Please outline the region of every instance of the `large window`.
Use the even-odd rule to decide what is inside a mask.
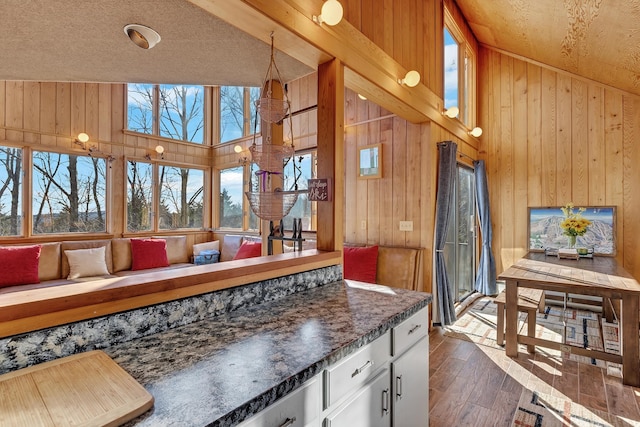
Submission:
[[[254,133],[259,131],[260,123],[256,121],[256,110],[255,101],[260,97],[260,88],[254,87],[220,86],[220,143],[228,142]]]
[[[129,161],[127,173],[127,231],[132,232],[153,230],[153,225],[152,221],[153,215],[153,171],[152,164],[141,162]]]
[[[158,229],[164,230],[184,228],[203,228],[203,206],[204,172],[198,169],[181,168],[172,166],[159,165],[159,206],[160,212]]]
[[[243,199],[244,201],[243,187],[244,168],[240,166],[233,168],[225,169],[220,171],[220,187],[219,214],[220,228],[224,228],[243,229]]]
[[[476,88],[475,55],[468,42],[450,14],[445,12],[445,24],[443,36],[444,44],[444,108],[459,107],[458,119],[470,129],[475,126],[476,97],[475,92]]]
[[[33,234],[79,232],[106,232],[106,163],[105,159],[88,156],[81,156],[38,151],[34,151],[32,157],[33,170],[32,191]]]
[[[298,177],[298,190],[307,190],[307,180],[316,177],[316,151],[296,156],[294,169],[294,162],[290,161],[286,164],[284,171],[285,181],[284,185],[286,190],[293,190],[294,176],[294,172]],[[293,218],[301,218],[302,222],[302,229],[305,231],[316,231],[316,210],[317,202],[309,202],[307,193],[301,193],[291,211],[283,220],[283,225],[286,230],[293,230]]]
[[[198,143],[204,143],[204,87],[192,85],[156,85],[133,83],[128,85],[127,126],[129,130],[137,132],[156,135],[177,140]]]
[[[22,176],[22,149],[2,146],[0,146],[0,236],[13,236],[22,234],[22,184],[21,180]]]

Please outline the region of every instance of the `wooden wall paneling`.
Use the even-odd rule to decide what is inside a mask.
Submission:
[[[572,178],[571,170],[572,166],[571,147],[571,127],[572,105],[571,78],[565,75],[558,74],[557,79],[556,95],[557,109],[556,159],[556,203],[563,205],[573,200],[572,189]]]
[[[12,141],[23,141],[23,131],[13,130],[14,129],[23,129],[24,95],[24,85],[22,81],[6,81],[6,95],[7,99],[6,104],[6,114],[5,118],[6,126],[11,129],[6,130],[6,139]]]
[[[501,238],[503,243],[501,256],[503,265],[509,266],[515,262],[514,241],[515,226],[514,195],[514,178],[515,168],[514,162],[513,121],[513,59],[508,57],[502,57],[500,63],[500,74],[501,78],[500,91],[500,150],[499,154],[500,168],[500,205],[502,229]]]
[[[24,129],[34,132],[24,132],[24,141],[30,143],[38,143],[40,140],[40,82],[24,82]]]
[[[394,142],[392,152],[392,170],[390,176],[393,181],[393,188],[391,200],[393,207],[392,223],[383,225],[389,227],[393,230],[393,246],[404,246],[406,231],[399,231],[399,222],[406,220],[406,183],[407,177],[406,173],[407,153],[407,122],[401,118],[395,117],[393,126]]]
[[[623,229],[624,221],[621,217],[624,213],[623,205],[624,201],[623,196],[623,184],[624,180],[623,163],[623,134],[622,130],[623,98],[621,94],[610,90],[605,90],[604,96],[605,114],[604,119],[605,137],[603,141],[605,145],[605,167],[606,171],[605,184],[606,197],[605,202],[608,205],[617,206],[620,211],[618,218],[616,229],[616,244],[623,248]],[[616,257],[622,263],[622,251],[618,250]]]
[[[588,121],[588,132],[587,137],[589,166],[588,167],[588,184],[589,205],[606,205],[606,199],[605,197],[606,193],[605,187],[606,183],[606,163],[604,129],[604,89],[594,84],[589,84],[587,89],[588,103],[587,107]]]
[[[346,0],[341,2],[342,6],[343,4],[344,14],[343,18],[349,22],[356,28],[361,32],[361,0]]]
[[[422,162],[421,150],[423,145],[421,140],[422,132],[422,125],[407,123],[407,141],[406,145],[407,149],[406,176],[406,220],[413,222],[413,232],[405,232],[405,245],[411,247],[420,247],[422,240],[422,225],[421,218],[422,198],[424,194],[421,190],[421,175],[429,173],[425,170],[422,170],[421,166]]]
[[[394,134],[394,118],[390,118],[381,119],[380,128],[380,140],[383,150],[382,166],[383,174],[379,186],[380,195],[379,218],[379,241],[381,245],[393,245],[393,228],[391,225],[393,222],[393,204],[391,199],[394,189],[394,182],[392,177],[393,165],[393,148],[395,144],[405,142],[397,140]],[[387,111],[380,109],[382,115],[387,115]]]
[[[85,83],[71,83],[71,99],[70,97],[71,105],[71,112],[70,116],[71,122],[70,126],[71,132],[71,136],[74,140],[79,133],[86,132],[85,119],[85,103],[86,99],[85,90]],[[96,139],[96,135],[88,134],[90,138],[89,144],[92,144]]]
[[[483,135],[483,139],[489,140],[487,159],[487,168],[489,176],[494,178],[488,180],[493,191],[490,190],[490,204],[492,212],[492,218],[494,218],[493,230],[495,243],[493,244],[495,260],[499,269],[502,264],[502,240],[498,237],[501,232],[501,228],[495,226],[502,223],[500,170],[501,166],[500,161],[494,161],[499,158],[501,137],[500,131],[501,127],[501,117],[499,113],[501,107],[500,100],[501,81],[500,74],[500,57],[490,51],[487,60],[487,67],[490,71],[487,81],[488,85],[486,90],[493,95],[488,97],[489,111],[487,135]]]
[[[6,93],[6,81],[0,81],[0,140],[6,139],[6,130],[4,129],[6,121],[6,104],[7,100]]]
[[[375,225],[371,227],[367,227],[367,231],[366,240],[367,244],[378,244],[380,240],[380,230],[384,225],[380,219],[380,204],[384,203],[385,195],[380,192],[380,185],[381,179],[366,179],[367,185],[366,209],[368,222]],[[369,123],[363,126],[366,130],[368,137],[367,144],[375,144],[380,143],[380,121],[379,119],[380,107],[371,102],[367,102],[366,105],[368,112]],[[382,172],[384,177],[384,168]]]
[[[56,142],[56,137],[54,136],[56,132],[56,107],[57,86],[55,82],[42,82],[40,85],[40,121],[38,129],[42,132],[40,143],[46,146],[55,146]]]
[[[55,134],[69,136],[66,138],[62,138],[58,137],[56,141],[57,146],[64,149],[69,149],[70,142],[69,137],[72,137],[71,128],[71,83],[61,82],[56,83],[56,123]]]
[[[623,197],[623,209],[622,216],[623,228],[627,237],[620,247],[624,256],[624,267],[629,271],[636,272],[636,277],[640,276],[640,250],[636,236],[640,236],[640,223],[637,219],[637,215],[640,210],[640,195],[637,187],[640,182],[640,149],[638,149],[638,140],[640,136],[640,98],[626,95],[623,99],[623,162],[624,174]]]
[[[528,95],[527,88],[527,64],[520,61],[513,61],[513,77],[514,81],[513,88],[512,114],[513,132],[513,168],[514,182],[513,193],[514,197],[513,212],[514,236],[513,253],[514,259],[521,257],[528,251],[528,239],[527,235],[528,229],[527,203],[528,181],[528,169],[523,166],[528,164],[528,153],[527,134],[528,130],[527,99]]]
[[[393,48],[393,10],[394,0],[384,0],[381,2],[377,1],[378,4],[382,3],[382,13],[377,15],[377,19],[382,22],[382,26],[383,38],[381,47],[386,53],[392,52]]]
[[[99,96],[99,83],[87,83],[85,86],[85,104],[84,131],[92,138],[99,140],[99,125],[100,121]]]
[[[541,190],[543,206],[554,206],[561,202],[557,201],[556,186],[556,130],[557,126],[556,109],[556,73],[542,68],[542,96],[541,98],[543,131],[542,132],[542,162],[541,166],[542,176],[542,186]]]
[[[98,139],[101,141],[111,141],[111,134],[112,132],[111,121],[112,97],[111,84],[99,84],[98,91],[99,102],[98,107],[99,122],[98,135]]]
[[[588,159],[588,141],[587,137],[588,129],[588,109],[587,84],[580,80],[572,79],[571,88],[571,112],[572,116],[571,123],[571,154],[572,194],[571,200],[577,205],[584,206],[589,204],[588,168],[589,164]]]
[[[375,25],[376,17],[379,12],[378,3],[374,0],[359,0],[361,5],[360,10],[359,22],[355,23],[356,28],[359,26],[360,31],[368,38],[379,45],[376,39],[376,30]]]
[[[420,149],[420,165],[421,173],[419,173],[417,178],[420,183],[420,200],[421,204],[420,209],[420,246],[424,248],[423,271],[423,291],[432,292],[433,231],[435,227],[435,203],[437,171],[437,145],[431,137],[432,127],[438,126],[431,123],[425,123],[421,125]]]
[[[541,138],[542,128],[541,103],[541,71],[540,67],[527,63],[527,86],[526,109],[525,113],[527,118],[527,206],[543,206],[541,191],[542,185],[542,142]]]

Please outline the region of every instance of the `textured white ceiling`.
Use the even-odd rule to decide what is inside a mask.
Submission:
[[[269,62],[270,46],[242,32],[185,0],[0,0],[0,80],[177,83],[261,86]],[[156,30],[162,37],[161,42],[151,50],[144,50],[133,44],[124,33],[123,27],[130,22],[145,25]],[[276,52],[276,62],[285,82],[313,72],[311,68],[284,54]]]

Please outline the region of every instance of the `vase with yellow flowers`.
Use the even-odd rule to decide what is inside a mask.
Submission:
[[[575,209],[574,203],[569,203],[561,208],[565,218],[561,223],[560,226],[563,230],[563,234],[568,237],[569,248],[575,248],[577,236],[583,236],[587,231],[592,222],[585,218],[582,214],[586,209],[582,207]]]

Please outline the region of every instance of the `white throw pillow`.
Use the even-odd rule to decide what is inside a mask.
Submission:
[[[216,241],[212,241],[193,245],[193,255],[199,255],[201,251],[206,250],[215,250],[219,251],[220,246],[220,242],[217,240]]]
[[[66,250],[64,251],[67,257],[70,269],[68,280],[75,279],[84,277],[107,276],[110,274],[107,267],[105,259],[105,247],[104,246],[90,249]]]

